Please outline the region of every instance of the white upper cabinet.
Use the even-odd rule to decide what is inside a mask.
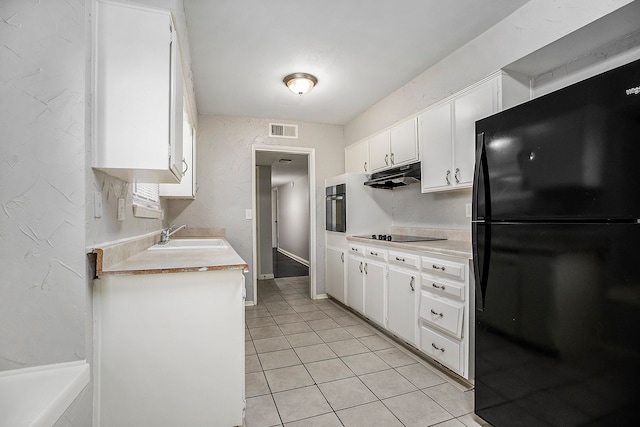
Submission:
[[[163,10],[129,4],[97,1],[95,10],[93,60],[92,167],[129,182],[180,182],[184,168],[182,160],[183,86],[182,66],[176,31],[170,12]]]
[[[417,161],[418,161],[418,148],[417,135],[416,118],[412,118],[390,129],[375,135],[370,139],[369,146],[369,156],[371,167],[370,172],[376,172]]]
[[[478,84],[462,91],[418,115],[418,138],[422,157],[421,184],[423,193],[472,187],[475,162],[475,122],[503,109],[525,101],[530,97],[527,83],[522,83],[506,74],[499,73]]]
[[[451,178],[452,149],[451,104],[447,102],[423,113],[418,118],[420,144],[420,149],[423,154],[421,162],[421,181],[422,191],[440,189],[448,189]]]
[[[369,140],[363,140],[363,141],[353,144],[345,148],[345,173],[370,173],[369,168]]]
[[[392,166],[398,166],[418,161],[419,158],[418,153],[417,126],[416,125],[417,118],[413,118],[390,129],[390,158]]]
[[[195,199],[197,186],[196,179],[196,134],[189,114],[186,108],[184,108],[183,129],[183,158],[182,169],[183,177],[180,183],[170,184],[161,184],[159,189],[161,197],[180,199]]]
[[[390,155],[390,130],[374,135],[370,140],[369,145],[369,156],[371,168],[370,172],[377,172],[388,168],[392,165]]]

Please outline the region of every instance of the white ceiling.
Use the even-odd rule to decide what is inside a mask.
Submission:
[[[197,105],[200,114],[238,115],[333,124],[346,124],[359,114],[519,8],[529,0],[289,0],[184,0]],[[313,73],[318,79],[318,85],[309,93],[301,97],[290,92],[282,82],[283,77],[294,72]]]

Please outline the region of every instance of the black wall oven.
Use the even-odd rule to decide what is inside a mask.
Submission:
[[[337,185],[326,187],[326,231],[342,232],[346,232],[346,184],[339,184]]]

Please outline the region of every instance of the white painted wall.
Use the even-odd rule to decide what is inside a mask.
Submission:
[[[296,256],[306,261],[309,261],[309,182],[308,176],[302,176],[288,183],[278,187],[278,200],[279,216],[278,220],[279,230],[279,238],[278,240],[279,248]]]
[[[0,67],[3,83],[0,87],[0,103],[2,158],[0,177],[0,194],[2,205],[0,216],[0,370],[83,359],[85,355],[85,334],[84,327],[86,278],[84,248],[84,178],[85,164],[84,9],[83,2],[58,0],[41,3],[14,0],[2,2],[3,23],[0,27]]]
[[[0,272],[0,370],[4,370],[78,360],[89,357],[86,347],[91,341],[91,333],[86,328],[87,279],[85,248],[85,133],[85,73],[86,17],[84,0],[33,2],[6,0],[0,6],[3,21],[0,27],[0,75],[3,83],[0,87],[0,141],[2,151],[0,173]],[[67,425],[91,425],[91,393],[88,387],[63,416]]]
[[[324,179],[344,172],[344,153],[343,128],[340,126],[299,122],[299,140],[268,138],[268,119],[258,118],[200,115],[197,148],[199,190],[195,201],[170,201],[168,218],[172,222],[197,227],[225,227],[228,240],[241,257],[249,263],[250,271],[247,275],[247,294],[249,301],[253,294],[252,286],[255,269],[252,258],[252,221],[244,219],[245,210],[252,207],[251,157],[253,144],[316,148],[316,194],[324,194]],[[317,216],[316,231],[318,237],[317,266],[324,265],[324,214],[324,198],[318,197],[315,201],[315,212]],[[324,293],[324,268],[317,268],[318,295]]]
[[[532,0],[521,8],[405,85],[374,105],[345,126],[345,137],[346,145],[356,142],[409,116],[416,113],[524,57],[629,3],[629,0]],[[444,227],[458,229],[470,229],[470,219],[465,217],[465,203],[471,203],[471,191],[422,194],[416,185],[400,191],[394,189],[393,225],[404,226]],[[424,157],[429,153],[421,153]]]

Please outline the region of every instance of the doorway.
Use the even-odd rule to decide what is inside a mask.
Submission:
[[[277,264],[273,263],[274,259],[282,261],[281,273],[290,276],[300,271],[308,271],[308,280],[309,294],[312,299],[316,299],[316,252],[315,161],[315,149],[295,147],[254,145],[252,149],[253,175],[253,235],[253,303],[258,304],[258,280],[277,277]],[[288,269],[296,264],[307,269]]]

